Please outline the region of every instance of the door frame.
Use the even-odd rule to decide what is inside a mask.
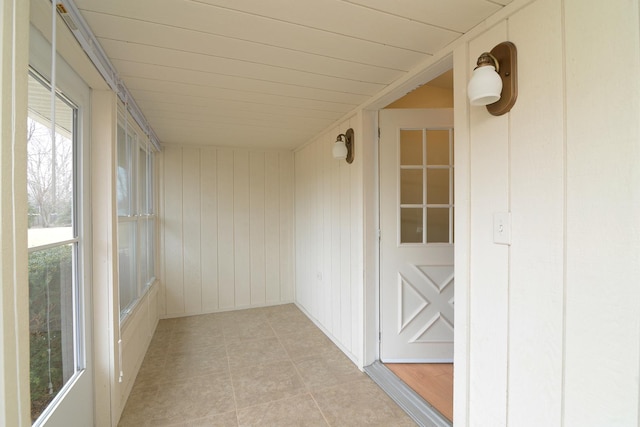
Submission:
[[[362,130],[363,185],[364,279],[362,303],[363,317],[363,343],[361,367],[379,371],[380,361],[379,341],[380,331],[380,244],[378,239],[380,224],[379,220],[378,111],[418,87],[430,81],[444,72],[453,69],[454,79],[454,123],[455,135],[454,156],[455,160],[454,181],[456,186],[454,203],[456,207],[454,217],[456,229],[456,241],[454,247],[454,266],[456,305],[454,316],[454,419],[463,424],[468,420],[469,372],[469,354],[470,248],[470,171],[469,105],[466,98],[466,83],[473,64],[469,63],[468,45],[461,40],[457,47],[439,52],[421,67],[417,67],[399,82],[363,106],[360,115]]]
[[[370,149],[363,153],[364,213],[364,232],[365,240],[364,245],[365,251],[364,256],[365,274],[364,289],[364,332],[363,366],[368,366],[380,360],[379,338],[381,329],[380,320],[380,267],[381,263],[379,234],[381,225],[380,220],[379,146],[378,117],[379,110],[405,95],[412,90],[432,80],[444,72],[454,68],[455,76],[454,59],[453,55],[449,54],[442,57],[427,68],[418,72],[411,78],[390,90],[363,108],[362,117],[363,141],[371,141]],[[455,202],[456,208],[460,194],[456,183]],[[456,330],[459,323],[457,301],[455,318]],[[458,166],[454,170],[454,183],[458,180]],[[458,335],[456,332],[453,345],[458,348]],[[458,114],[454,107],[454,129]],[[459,213],[457,207],[454,220],[456,224]],[[455,259],[457,260],[457,249],[455,249]],[[456,263],[456,278],[458,272]],[[456,302],[458,288],[456,287]],[[456,155],[456,166],[458,160]],[[458,138],[456,134],[456,143]]]

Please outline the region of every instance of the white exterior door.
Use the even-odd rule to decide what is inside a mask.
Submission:
[[[380,152],[381,292],[380,296],[381,326],[380,360],[384,362],[421,363],[453,362],[454,298],[453,193],[453,109],[391,109],[380,111]]]

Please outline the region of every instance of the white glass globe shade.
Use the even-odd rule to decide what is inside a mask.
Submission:
[[[471,105],[476,106],[482,106],[492,104],[500,99],[502,88],[502,80],[496,71],[494,66],[490,65],[487,65],[476,68],[468,85],[468,95]]]
[[[342,159],[340,160],[346,159],[348,152],[345,142],[341,140],[339,140],[334,143],[332,150],[333,157],[336,159]]]

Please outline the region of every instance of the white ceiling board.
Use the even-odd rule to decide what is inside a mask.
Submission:
[[[501,9],[501,6],[492,1],[480,0],[404,0],[400,1],[378,0],[340,0],[349,3],[356,4],[378,11],[383,11],[398,16],[407,18],[428,24],[435,25],[462,33],[467,31],[489,16]]]
[[[275,126],[287,129],[297,129],[302,130],[311,128],[319,131],[330,124],[335,120],[300,117],[293,121],[288,117],[275,114],[261,113],[253,113],[249,115],[241,112],[226,111],[222,109],[217,110],[208,110],[196,109],[188,110],[153,108],[146,108],[147,115],[146,116],[150,121],[157,122],[176,119],[196,121],[210,123],[224,123],[241,125],[245,123],[249,125]]]
[[[211,131],[214,133],[219,129],[232,126],[241,126],[244,128],[251,128],[268,130],[270,132],[280,132],[302,136],[308,132],[309,127],[307,127],[291,124],[284,124],[244,117],[223,117],[211,116],[207,118],[185,117],[178,115],[171,115],[171,122],[173,127],[182,127],[192,129],[200,129],[206,131]],[[158,125],[161,129],[163,123],[168,116],[156,116]],[[312,129],[315,132],[321,131],[322,127],[318,126]],[[150,119],[155,117],[151,115]]]
[[[140,90],[154,91],[168,95],[175,94],[181,94],[198,97],[204,97],[230,101],[242,101],[270,105],[290,106],[311,109],[317,109],[327,111],[346,112],[350,111],[358,105],[352,104],[333,102],[271,94],[235,90],[223,88],[209,87],[193,85],[187,82],[170,82],[146,78],[132,77],[127,78],[127,85],[131,91]]]
[[[300,138],[305,137],[306,133],[300,133],[278,130],[275,133],[272,129],[256,127],[219,126],[212,130],[190,126],[178,126],[162,124],[157,127],[157,131],[166,137],[164,143],[169,144],[204,145],[259,148],[276,149],[292,149],[299,145]]]
[[[145,111],[150,110],[156,107],[171,111],[189,111],[196,110],[216,112],[223,111],[236,114],[255,115],[266,114],[275,115],[285,120],[311,119],[333,121],[339,119],[345,113],[311,109],[298,108],[289,106],[280,106],[240,101],[220,100],[202,97],[193,97],[182,95],[169,95],[156,92],[142,91],[131,91],[138,105]]]
[[[373,83],[388,84],[400,77],[405,70],[394,68],[388,64],[383,67],[362,64],[347,60],[336,59],[304,52],[266,45],[256,42],[232,39],[210,34],[132,19],[112,16],[83,11],[84,16],[90,21],[92,29],[101,42],[112,40],[148,47],[161,47],[181,52],[188,52],[211,57],[242,61],[241,67],[247,64],[263,64],[286,70],[295,70],[318,75]],[[108,55],[116,53],[106,49]]]
[[[228,38],[252,41],[268,46],[276,46],[296,51],[307,52],[322,56],[372,65],[384,66],[390,62],[400,69],[406,70],[427,56],[422,53],[379,43],[274,20],[225,9],[212,9],[210,5],[180,0],[114,0],[106,1],[86,0],[91,4],[89,8],[82,2],[81,11],[87,10],[120,16],[126,16],[145,21],[212,34],[222,35]],[[92,27],[92,20],[87,18]]]
[[[318,89],[295,85],[265,81],[198,71],[194,71],[178,68],[115,60],[112,62],[120,72],[120,76],[126,81],[133,77],[157,80],[162,86],[167,82],[186,82],[190,85],[211,88],[229,89],[260,94],[285,95],[294,98],[303,98],[347,104],[355,106],[366,100],[368,96],[364,94],[347,93],[334,90]]]
[[[507,0],[74,0],[125,84],[162,143],[277,148],[292,148],[302,145],[372,98],[382,93],[461,35],[499,11]]]
[[[403,49],[424,53],[434,53],[441,46],[450,42],[462,34],[457,32],[379,10],[363,7],[357,4],[344,2],[339,0],[318,0],[311,2],[283,0],[273,0],[258,2],[240,2],[236,0],[186,0],[196,3],[208,4],[216,9],[214,13],[221,11],[238,11],[256,17],[274,19],[282,22],[355,38]]]
[[[297,86],[327,90],[337,92],[344,92],[370,96],[381,90],[386,85],[351,80],[276,67],[269,65],[238,61],[236,60],[143,45],[102,39],[101,43],[111,58],[114,64],[125,61],[150,65],[156,65],[193,71],[197,71],[224,76],[232,76],[267,82],[282,83]],[[117,65],[116,66],[123,74],[127,73]]]

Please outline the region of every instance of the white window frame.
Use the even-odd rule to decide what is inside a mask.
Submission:
[[[155,150],[148,136],[140,128],[127,111],[124,104],[120,102],[118,112],[118,126],[125,129],[126,138],[131,137],[131,146],[127,147],[128,164],[130,168],[130,210],[127,215],[123,215],[118,212],[118,225],[126,223],[136,224],[133,239],[135,267],[135,283],[131,285],[134,291],[133,299],[124,307],[120,307],[120,320],[124,321],[134,309],[156,279],[155,269],[157,264],[155,261],[157,236],[157,215],[155,206],[156,194],[156,183],[154,169]],[[144,177],[139,176],[140,155],[146,155],[146,173]],[[140,258],[143,240],[146,240],[146,255],[144,260]],[[146,267],[147,277],[142,277],[142,262]],[[142,194],[146,194],[146,200],[142,200]],[[146,235],[142,236],[142,230],[146,231]],[[146,186],[146,191],[142,191],[143,186]],[[117,245],[120,251],[120,240]],[[148,237],[153,234],[153,240]],[[119,295],[121,289],[119,281]]]

